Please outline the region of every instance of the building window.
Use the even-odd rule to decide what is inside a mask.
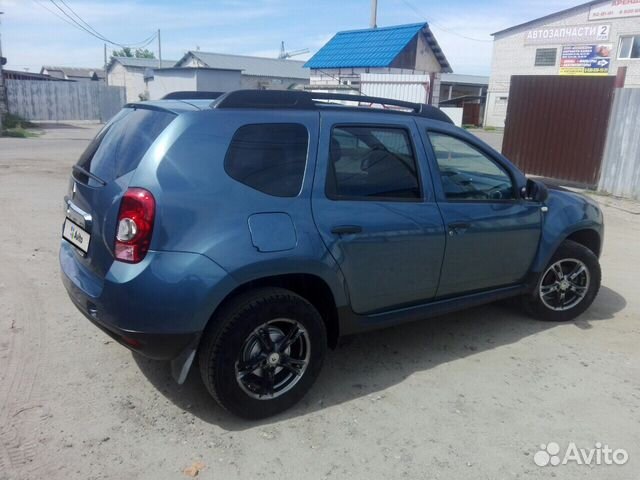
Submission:
[[[618,56],[619,59],[635,59],[640,58],[640,35],[635,36],[621,37],[620,42],[620,46]]]
[[[536,49],[535,62],[534,66],[553,66],[556,64],[557,48],[540,48]]]

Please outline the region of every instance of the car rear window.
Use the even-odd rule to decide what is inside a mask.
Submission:
[[[234,135],[225,158],[225,170],[230,177],[254,189],[273,196],[284,197],[292,197],[297,196],[301,189],[307,155],[308,141],[308,133],[306,128],[299,124],[253,124],[240,127]]]
[[[125,108],[118,113],[100,132],[81,156],[76,165],[81,168],[76,170],[75,175],[80,180],[90,184],[94,181],[83,174],[83,170],[106,182],[113,180],[135,169],[150,146],[175,117],[172,113],[154,110]]]

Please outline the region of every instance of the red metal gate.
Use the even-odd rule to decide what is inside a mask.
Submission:
[[[462,124],[467,125],[480,126],[480,103],[463,103],[463,115]]]
[[[613,94],[615,77],[513,76],[511,82],[502,151],[504,155],[515,163],[528,174],[537,175],[592,186],[597,184],[600,170]]]

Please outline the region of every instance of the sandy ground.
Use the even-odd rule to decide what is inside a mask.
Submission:
[[[640,328],[639,324],[640,206],[602,197],[607,227],[603,258],[603,288],[590,310],[574,323],[561,324],[538,323],[509,305],[493,305],[357,337],[330,353],[318,382],[302,403],[283,415],[254,424],[226,415],[208,396],[194,369],[182,388],[171,382],[168,365],[139,358],[109,339],[75,310],[60,283],[57,255],[63,212],[61,208],[71,166],[97,128],[85,125],[80,128],[52,127],[37,139],[0,139],[0,313],[0,479],[186,479],[183,469],[201,461],[200,479],[292,478],[356,478],[465,479],[552,478],[637,479],[640,466]],[[589,449],[597,442],[628,451],[626,466],[568,464],[538,468],[532,459],[542,443],[552,442]]]

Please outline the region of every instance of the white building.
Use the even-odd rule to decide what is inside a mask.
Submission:
[[[208,68],[222,70],[236,70],[241,71],[241,82],[237,88],[250,89],[287,89],[300,88],[309,83],[309,72],[303,68],[304,62],[292,60],[216,53],[197,51],[189,51],[176,63],[175,67],[188,68]]]
[[[589,2],[494,33],[493,57],[485,112],[485,126],[504,127],[509,95],[511,75],[616,75],[619,67],[627,67],[625,87],[640,87],[640,0],[598,0]]]
[[[241,89],[241,70],[226,70],[206,68],[190,68],[172,67],[170,68],[154,69],[148,72],[147,85],[149,96],[149,100],[155,100],[163,98],[168,93],[180,91],[189,91],[222,92]]]
[[[107,67],[107,80],[109,85],[116,86],[122,86],[126,88],[126,102],[137,102],[146,97],[147,93],[147,86],[145,82],[145,72],[149,69],[174,67],[176,60],[162,60],[162,62],[156,59],[128,57],[112,57]]]
[[[304,65],[311,70],[311,88],[315,91],[324,91],[362,94],[437,105],[440,89],[440,73],[450,73],[452,70],[427,23],[413,24],[339,32]]]

